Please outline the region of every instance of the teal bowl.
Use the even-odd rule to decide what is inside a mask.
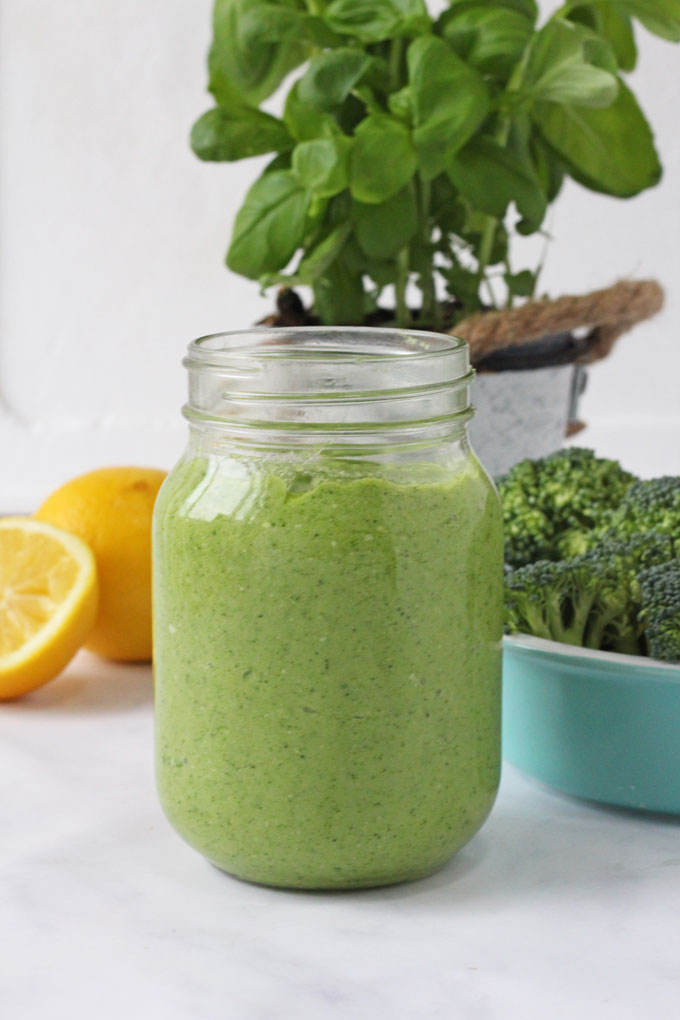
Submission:
[[[523,635],[505,636],[503,652],[503,756],[511,764],[547,784],[570,795],[641,810],[680,814],[680,666],[644,658],[583,649]]]

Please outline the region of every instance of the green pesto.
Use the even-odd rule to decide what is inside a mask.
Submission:
[[[439,868],[479,827],[490,810],[498,786],[500,753],[500,640],[502,627],[501,526],[497,495],[473,459],[454,471],[431,465],[329,473],[294,473],[283,463],[258,464],[202,457],[182,462],[162,488],[155,514],[154,569],[157,778],[164,810],[182,837],[219,867],[252,881],[289,887],[332,888],[378,885],[419,877]]]

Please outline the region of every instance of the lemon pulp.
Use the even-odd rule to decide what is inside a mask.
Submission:
[[[79,539],[51,525],[28,518],[5,518],[0,521],[0,698],[11,698],[26,693],[56,676],[67,664],[86,638],[94,622],[97,608],[97,578],[94,557],[86,544]]]

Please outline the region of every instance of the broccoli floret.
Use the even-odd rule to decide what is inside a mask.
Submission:
[[[619,537],[653,531],[680,536],[680,477],[666,476],[646,481],[639,480],[631,485],[607,524],[611,534]]]
[[[506,575],[506,633],[527,633],[573,645],[637,654],[643,652],[642,627],[639,617],[641,594],[637,577],[642,570],[668,561],[674,554],[672,539],[668,536],[651,533],[625,541],[603,540],[592,550],[570,561],[541,561],[515,569]]]
[[[555,543],[556,554],[559,559],[569,560],[581,555],[594,548],[602,539],[603,525],[589,529],[571,528],[556,536]],[[607,514],[611,511],[603,511],[603,518],[607,519]]]
[[[669,562],[654,566],[641,572],[638,579],[641,591],[641,606],[639,620],[644,632],[648,653],[651,657],[670,662],[680,662],[680,557]]]
[[[540,489],[537,462],[527,459],[514,466],[508,474],[496,480],[502,504],[505,542],[505,562],[514,567],[533,562],[548,557],[546,551],[551,546],[553,530],[551,522],[539,504],[537,496]]]
[[[592,543],[591,532],[604,526],[635,478],[615,461],[596,457],[593,451],[571,446],[544,458],[521,461],[498,481],[503,508],[506,562],[517,567],[539,560],[562,560],[583,554]]]
[[[675,556],[675,546],[671,536],[651,531],[622,540],[611,538],[602,539],[593,549],[578,559],[580,563],[592,566],[599,578],[601,597],[599,618],[591,618],[588,633],[589,647],[632,654],[645,654],[643,628],[639,618],[641,599],[641,590],[638,578],[641,572],[668,562]]]
[[[511,571],[506,577],[505,591],[506,595],[505,633],[525,633],[573,645],[585,645],[587,624],[598,592],[591,568],[581,569],[577,562],[540,560]]]

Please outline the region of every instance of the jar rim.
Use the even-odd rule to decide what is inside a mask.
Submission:
[[[467,355],[468,342],[454,335],[430,331],[385,327],[313,326],[258,326],[247,329],[210,333],[195,339],[189,343],[184,363],[186,367],[223,368],[234,358],[281,359],[293,357],[297,360],[327,361],[331,363],[359,360],[363,363],[376,362],[383,364],[407,361],[411,363],[447,357],[457,353]],[[346,348],[340,349],[337,342],[341,340]],[[467,363],[461,374],[467,374]],[[250,343],[238,342],[249,339]]]
[[[370,430],[377,432],[446,421],[456,425],[470,418],[469,385],[475,373],[470,369],[468,344],[460,338],[441,333],[371,327],[265,327],[205,335],[191,343],[183,363],[189,372],[189,400],[183,411],[188,420],[203,426],[260,428],[334,432],[338,430]]]

